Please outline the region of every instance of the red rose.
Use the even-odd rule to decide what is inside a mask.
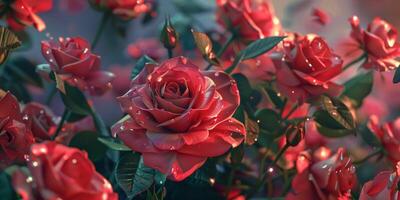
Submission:
[[[221,24],[227,28],[231,26],[238,29],[241,39],[248,40],[255,40],[266,37],[271,36],[276,36],[280,34],[281,30],[279,19],[275,16],[274,11],[272,5],[268,1],[250,0],[217,0],[217,4],[218,8],[217,15],[218,20]]]
[[[70,148],[54,142],[44,142],[44,143],[32,145],[28,160],[29,175],[22,171],[18,171],[13,174],[13,185],[16,190],[21,196],[23,200],[71,199],[78,200],[118,200],[118,195],[113,192],[111,184],[95,170],[94,166],[88,158],[87,153],[75,148]]]
[[[396,68],[400,63],[396,59],[400,54],[400,44],[397,40],[397,31],[395,27],[384,20],[377,17],[369,24],[367,30],[361,29],[359,20],[357,16],[353,16],[353,17],[349,19],[352,29],[351,36],[357,43],[358,48],[362,48],[363,51],[368,55],[368,59],[364,62],[363,67],[368,69],[373,68],[380,71],[384,71]],[[352,51],[351,49],[348,51]]]
[[[364,184],[364,185],[361,191],[359,200],[395,200],[400,198],[400,193],[398,192],[398,188],[400,177],[400,163],[397,163],[396,170],[395,172],[387,171],[383,171],[378,174],[374,179]]]
[[[177,57],[165,61],[158,65],[146,65],[140,74],[133,80],[131,89],[123,96],[118,99],[122,108],[129,116],[122,119],[112,129],[113,134],[118,136],[123,142],[133,150],[142,153],[144,164],[166,174],[170,179],[180,181],[191,175],[194,171],[204,164],[207,158],[222,155],[232,147],[238,146],[244,140],[245,130],[243,124],[231,117],[239,105],[239,95],[237,86],[234,80],[222,71],[200,71],[198,67],[183,57]]]
[[[91,3],[95,6],[101,9],[104,9],[111,10],[113,14],[118,16],[123,19],[130,19],[135,18],[144,13],[151,11],[152,5],[151,6],[151,1],[147,0],[90,0]]]
[[[286,40],[283,45],[284,51],[283,57],[275,58],[274,63],[276,67],[276,77],[278,89],[284,94],[289,97],[289,100],[303,102],[310,98],[317,97],[325,93],[334,96],[338,95],[342,87],[332,82],[331,79],[341,73],[343,63],[339,56],[333,53],[324,40],[318,36],[309,34],[305,36],[294,36],[294,40]]]
[[[31,132],[27,126],[23,123],[21,114],[19,104],[16,98],[10,93],[3,93],[0,102],[0,168],[3,168],[14,162],[24,162],[24,156],[29,150],[30,145],[35,142]]]
[[[374,115],[372,116],[371,116],[369,121],[368,124],[369,129],[375,134],[380,141],[387,153],[387,157],[391,160],[393,164],[396,164],[400,159],[399,148],[400,150],[400,118],[398,118],[392,122],[388,122],[384,124],[381,126],[379,124],[379,119]]]
[[[8,24],[11,28],[18,31],[23,30],[27,26],[33,26],[39,31],[43,31],[46,26],[42,20],[37,14],[37,13],[49,11],[52,7],[52,0],[15,0],[8,4],[3,2],[5,1],[0,2],[0,11],[5,12],[5,16]]]
[[[88,90],[93,95],[101,95],[111,88],[111,82],[115,76],[111,72],[101,71],[100,68],[100,57],[94,54],[90,50],[90,46],[84,38],[76,37],[74,38],[59,38],[58,43],[52,40],[48,41],[42,41],[41,49],[44,57],[50,65],[51,69],[61,77],[65,81],[71,85],[79,88],[82,90]]]
[[[56,131],[57,127],[55,116],[51,110],[48,107],[38,103],[34,102],[26,104],[23,110],[23,119],[29,128],[32,132],[36,140],[47,140],[51,139],[51,136],[54,135],[55,131]]]
[[[350,191],[356,183],[355,167],[352,163],[350,158],[346,156],[343,149],[339,149],[337,153],[324,160],[319,160],[317,155],[312,156],[308,154],[299,155],[297,162],[297,166],[298,173],[294,178],[292,184],[292,191],[286,196],[285,200],[308,200],[312,199],[319,200],[332,200],[336,199],[345,200],[350,200]],[[325,158],[329,156],[325,154]]]

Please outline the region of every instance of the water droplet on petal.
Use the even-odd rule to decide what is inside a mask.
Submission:
[[[22,119],[24,120],[28,120],[29,118],[27,114],[25,114]]]

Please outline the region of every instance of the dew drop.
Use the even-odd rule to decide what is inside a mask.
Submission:
[[[36,161],[34,161],[33,163],[32,161],[32,166],[35,167],[36,167],[40,164]]]
[[[214,73],[214,76],[218,77],[220,74],[220,72],[218,71]]]
[[[27,114],[25,114],[22,119],[24,120],[28,120],[29,118]]]
[[[33,180],[34,179],[30,176],[26,178],[26,183],[31,183]]]
[[[124,126],[120,126],[120,130],[124,130],[126,128]]]

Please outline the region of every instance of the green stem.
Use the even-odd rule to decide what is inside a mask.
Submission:
[[[367,58],[367,53],[363,53],[361,56],[347,64],[343,67],[343,71],[344,71],[353,65],[361,61],[366,58]]]
[[[218,59],[222,54],[223,54],[230,45],[235,39],[235,35],[233,34],[231,34],[231,35],[228,39],[219,50],[216,55]],[[212,66],[212,64],[209,64],[206,68],[205,70],[209,70]]]
[[[67,121],[71,114],[72,114],[71,111],[66,108],[65,109],[62,116],[61,120],[58,125],[55,133],[53,137],[54,140],[58,135],[62,129],[63,125],[64,125],[65,121]]]
[[[371,158],[381,154],[384,151],[380,148],[376,150],[371,153],[360,160],[356,161],[353,162],[354,165],[360,165],[367,161]]]
[[[96,32],[95,38],[94,39],[91,45],[91,49],[94,50],[101,36],[107,22],[111,16],[111,13],[109,12],[105,12],[102,17],[100,24]]]
[[[52,84],[50,87],[50,90],[48,96],[46,98],[45,103],[46,105],[50,105],[53,98],[57,92],[56,84]]]
[[[227,185],[227,189],[225,193],[228,198],[228,196],[232,188],[232,184],[233,184],[234,177],[236,170],[236,164],[233,164],[232,168],[229,175]]]
[[[173,50],[170,48],[167,49],[168,53],[168,57],[171,58],[173,57]]]
[[[267,179],[266,178],[267,172],[264,172],[254,187],[247,195],[247,196],[250,200],[250,197],[256,194],[261,187],[262,186],[266,183]],[[287,142],[284,147],[280,150],[275,158],[272,163],[271,166],[275,166],[276,164],[284,153],[290,146]]]

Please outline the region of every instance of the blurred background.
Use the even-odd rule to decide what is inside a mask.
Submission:
[[[289,31],[293,31],[305,34],[310,32],[317,33],[326,38],[332,47],[336,46],[340,41],[348,36],[350,29],[347,19],[353,15],[358,15],[363,26],[377,16],[381,17],[400,28],[400,15],[398,11],[400,0],[272,0],[275,10],[284,28]],[[135,60],[126,52],[129,44],[140,41],[146,38],[157,38],[166,16],[171,16],[174,23],[190,24],[192,28],[199,29],[204,32],[219,29],[215,21],[215,0],[192,0],[193,6],[206,7],[207,12],[189,12],[190,9],[180,7],[185,0],[158,0],[155,18],[146,23],[140,18],[128,22],[112,21],[107,25],[94,52],[102,57],[102,68],[107,69],[113,68],[124,69],[129,68],[127,72],[134,66]],[[40,50],[40,41],[51,38],[81,36],[90,41],[94,38],[103,13],[93,10],[86,0],[54,0],[53,9],[49,12],[40,15],[47,25],[46,31],[39,32],[32,28],[27,29],[31,37],[29,42],[32,46],[29,50],[17,52],[15,56],[23,55],[40,63],[44,63]],[[92,98],[96,108],[108,125],[112,125],[122,114],[114,99],[116,95],[109,92],[106,96]],[[313,21],[312,11],[315,7],[326,12],[330,18],[329,24],[323,26]],[[52,104],[53,109],[58,113],[62,113],[63,107],[58,98]],[[42,101],[46,97],[46,92],[37,91],[36,100]],[[119,80],[129,80],[129,73],[121,73]],[[392,98],[388,98],[393,100],[394,108],[399,108],[400,102]],[[396,88],[386,88],[398,93]],[[392,84],[391,87],[399,87]],[[381,81],[386,81],[380,77]]]

